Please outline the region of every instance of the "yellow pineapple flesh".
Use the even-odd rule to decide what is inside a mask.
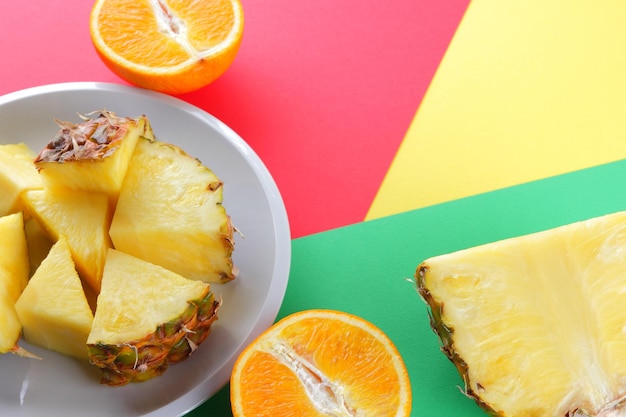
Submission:
[[[15,308],[15,302],[9,295],[5,288],[0,287],[0,354],[11,352],[17,349],[20,336],[22,330],[22,326],[17,315]]]
[[[0,217],[0,286],[6,288],[7,292],[11,299],[15,302],[27,284],[30,272],[30,268],[28,250],[24,225],[24,218],[22,212],[18,212],[7,216]]]
[[[61,235],[32,277],[15,305],[16,311],[22,325],[25,340],[32,344],[67,355],[83,359],[88,359],[86,343],[93,319],[93,315],[83,291],[82,284],[74,266],[69,246],[65,237]]]
[[[39,189],[43,187],[42,180],[35,167],[32,162],[36,156],[28,146],[22,143],[16,144],[6,144],[0,145],[0,216],[24,210],[20,197],[25,190],[34,189]]]
[[[7,353],[16,349],[22,327],[15,310],[15,303],[28,283],[29,271],[29,265],[27,247],[22,213],[18,212],[7,216],[0,217],[0,353]]]
[[[57,134],[38,155],[34,162],[42,177],[46,187],[66,187],[78,190],[105,193],[115,202],[136,143],[140,135],[154,139],[148,119],[144,116],[135,119],[130,117],[118,117],[112,112],[103,110],[82,116],[80,122],[56,121],[61,128]]]
[[[234,248],[233,229],[230,219],[222,205],[222,182],[212,171],[174,145],[162,142],[139,139],[121,190],[118,203],[111,224],[110,235],[115,248],[152,263],[160,265],[188,278],[210,282],[225,282],[234,279],[236,275],[233,271],[232,254]]]
[[[175,273],[111,248],[108,253],[94,320],[87,342],[91,362],[102,369],[102,383],[109,385],[122,385],[132,382],[145,381],[161,374],[173,363],[186,359],[209,334],[211,325],[217,318],[217,311],[220,303],[215,300],[209,284],[187,279]]]
[[[432,326],[442,342],[442,350],[455,365],[464,380],[466,393],[491,415],[513,417],[626,416],[626,242],[626,212],[620,212],[536,233],[509,239],[430,258],[417,267],[416,277],[419,292],[429,306]]]
[[[82,279],[97,292],[99,291],[106,253],[111,244],[108,232],[111,217],[109,203],[106,195],[102,193],[95,193],[59,188],[36,190],[27,191],[24,195],[24,200],[28,210],[44,230],[52,241],[56,241],[60,235],[64,235],[68,242],[78,271]]]

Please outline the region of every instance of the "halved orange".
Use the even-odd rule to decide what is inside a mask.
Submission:
[[[90,35],[98,55],[113,72],[125,80],[141,87],[173,94],[193,91],[211,83],[225,72],[235,59],[242,39],[244,21],[241,0],[97,0],[92,9],[90,17]]]
[[[397,417],[410,415],[412,403],[412,393],[406,367],[398,351],[390,339],[376,326],[360,317],[343,312],[330,310],[307,310],[286,316],[262,334],[241,353],[233,368],[230,384],[231,405],[234,417],[269,417],[358,416]]]

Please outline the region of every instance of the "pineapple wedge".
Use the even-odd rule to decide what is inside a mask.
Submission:
[[[28,249],[24,226],[24,220],[22,212],[18,212],[4,217],[0,217],[0,286],[6,289],[9,297],[15,302],[19,297],[23,290],[27,285],[30,272]]]
[[[177,274],[114,249],[109,249],[93,324],[87,341],[91,363],[102,369],[101,383],[109,385],[121,385],[148,380],[163,373],[169,365],[187,358],[209,334],[211,325],[217,318],[217,313],[220,303],[214,300],[209,284],[184,278]]]
[[[431,323],[442,343],[442,350],[456,366],[464,381],[466,394],[493,416],[522,416],[543,417],[570,416],[626,416],[626,273],[626,212],[620,212],[529,235],[509,239],[427,259],[416,269],[418,291],[429,306]]]
[[[22,143],[17,144],[8,144],[0,145],[0,216],[24,210],[20,197],[25,190],[43,188],[42,180],[35,167],[33,161],[36,156],[28,146]]]
[[[19,349],[17,345],[22,327],[15,310],[15,303],[28,283],[29,269],[27,249],[22,212],[0,217],[0,353],[15,352]]]
[[[36,158],[34,162],[42,177],[46,187],[67,187],[72,189],[93,192],[101,192],[109,195],[113,202],[116,199],[138,138],[142,136],[154,139],[148,119],[144,116],[135,119],[128,117],[119,117],[110,111],[102,110],[81,117],[83,121],[77,124],[65,121],[56,121],[61,129]]]
[[[86,343],[93,319],[93,315],[84,294],[82,284],[74,266],[69,246],[65,237],[61,235],[31,279],[15,305],[16,312],[23,327],[24,338],[29,343],[70,356],[84,359],[88,358]]]
[[[174,145],[142,138],[138,142],[119,196],[118,204],[111,223],[110,234],[114,248],[171,270],[187,278],[213,283],[230,281],[236,277],[233,271],[232,254],[234,248],[233,229],[230,219],[222,205],[222,182],[212,171]]]
[[[111,218],[109,203],[106,194],[76,191],[63,188],[27,191],[23,198],[28,210],[46,232],[52,241],[56,241],[60,235],[64,235],[68,242],[78,271],[82,279],[93,288],[94,292],[99,292],[106,251],[111,245],[108,230]]]

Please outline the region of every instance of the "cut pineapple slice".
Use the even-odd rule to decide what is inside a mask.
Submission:
[[[208,284],[187,279],[177,274],[111,248],[108,253],[92,329],[87,340],[91,362],[102,369],[102,384],[119,385],[147,380],[163,373],[170,364],[185,359],[209,334],[211,324],[216,320],[219,303],[215,300]]]
[[[16,350],[22,327],[15,310],[15,303],[28,283],[29,269],[28,257],[22,212],[9,215],[0,218],[0,353],[12,352]]]
[[[125,179],[110,229],[110,235],[115,248],[152,263],[162,266],[188,278],[211,282],[227,282],[235,277],[231,255],[234,247],[233,230],[228,216],[222,204],[222,182],[210,170],[175,146],[161,142],[154,142],[143,139],[138,142]]]
[[[24,210],[20,197],[25,190],[32,189],[41,189],[43,186],[42,180],[35,167],[33,161],[36,155],[33,152],[27,145],[21,143],[19,144],[8,144],[0,145],[0,216]]]
[[[82,285],[73,263],[69,246],[64,236],[60,236],[48,255],[43,261],[31,279],[15,305],[16,310],[23,327],[24,337],[27,342],[67,355],[84,359],[88,357],[87,353],[86,340],[91,328],[93,316],[84,294]]]
[[[108,229],[111,217],[109,203],[105,194],[83,192],[58,188],[56,189],[27,191],[24,195],[24,200],[29,212],[33,215],[52,240],[56,241],[60,235],[64,235],[68,242],[78,271],[81,277],[98,293],[107,249],[112,246],[108,234]]]
[[[428,259],[418,267],[416,275],[419,291],[430,307],[432,326],[442,340],[444,352],[456,366],[465,381],[466,392],[491,414],[501,416],[626,416],[626,308],[626,212],[621,212],[530,235],[514,238]]]
[[[118,117],[114,113],[105,110],[82,116],[83,122],[77,124],[57,121],[61,129],[56,136],[39,154],[35,160],[35,165],[40,172],[47,187],[66,187],[78,190],[107,193],[114,201],[120,188],[128,166],[129,161],[139,136],[143,136],[154,139],[150,125],[145,115],[136,119],[128,117]]]

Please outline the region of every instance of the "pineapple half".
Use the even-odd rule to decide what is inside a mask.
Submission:
[[[121,186],[133,151],[139,137],[143,136],[154,139],[148,119],[144,116],[135,119],[130,117],[118,117],[113,112],[102,110],[80,116],[83,122],[77,123],[55,120],[60,128],[55,138],[49,142],[45,148],[41,150],[34,162],[42,177],[46,187],[66,187],[77,190],[106,193],[114,203]]]
[[[116,386],[148,380],[161,374],[172,364],[186,359],[209,334],[211,325],[216,319],[220,302],[215,300],[209,284],[187,279],[175,273],[111,248],[107,255],[101,289],[91,331],[87,340],[90,362],[102,369],[101,383]]]
[[[76,271],[67,240],[61,235],[28,283],[15,305],[16,311],[22,325],[25,340],[32,344],[70,356],[84,359],[88,357],[86,343],[93,319],[93,315],[84,293],[81,281]]]
[[[513,417],[626,416],[626,212],[619,212],[529,235],[509,239],[427,259],[417,268],[416,277],[419,292],[428,305],[432,326],[442,342],[442,350],[456,366],[464,381],[466,393],[491,415]]]
[[[138,142],[122,187],[109,232],[115,248],[129,254],[173,271],[187,278],[214,283],[226,282],[234,279],[236,274],[233,270],[232,253],[234,248],[233,229],[230,219],[222,205],[222,182],[212,171],[174,145],[140,138]]]

